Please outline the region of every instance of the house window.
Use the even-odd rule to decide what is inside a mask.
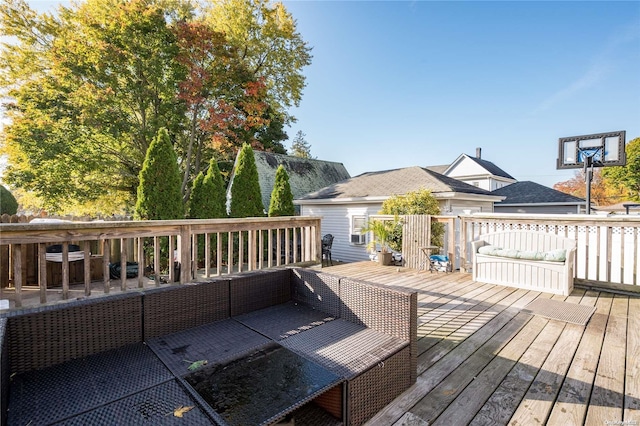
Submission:
[[[472,184],[474,185],[472,186],[479,187],[479,183],[478,181],[474,181]]]
[[[366,226],[366,216],[362,215],[358,215],[356,216],[352,216],[351,225],[351,244],[358,245],[365,244],[366,235],[362,233],[362,229]]]

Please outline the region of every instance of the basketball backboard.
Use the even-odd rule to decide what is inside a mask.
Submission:
[[[559,155],[557,161],[557,169],[564,169],[583,168],[587,159],[593,167],[622,166],[626,165],[625,141],[626,131],[616,131],[614,132],[559,138]]]

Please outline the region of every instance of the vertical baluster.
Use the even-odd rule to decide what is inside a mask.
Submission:
[[[216,236],[216,275],[219,276],[222,274],[222,258],[223,260],[222,242],[221,233],[217,231]]]
[[[109,269],[110,261],[110,239],[103,239],[103,279],[104,293],[106,294],[110,293],[110,267]]]
[[[160,257],[161,253],[160,246],[160,240],[158,236],[154,236],[153,240],[154,246],[154,279],[156,287],[160,287],[160,270],[161,264]]]
[[[127,277],[127,249],[128,239],[122,238],[120,241],[120,262],[121,272],[120,276],[121,286],[121,291],[126,291],[127,287],[126,283]]]
[[[40,303],[43,304],[47,302],[47,272],[46,249],[46,244],[41,242],[38,246],[38,276],[40,299]]]
[[[206,278],[210,277],[210,273],[211,253],[211,238],[212,238],[209,233],[204,233],[205,243],[204,247],[205,253],[204,259],[205,265],[205,269],[204,273]]]
[[[144,282],[145,278],[144,274],[145,268],[144,245],[144,237],[139,237],[141,238],[137,238],[137,251],[138,273],[138,288],[144,288]]]
[[[62,244],[62,294],[63,300],[67,300],[69,297],[69,280],[70,276],[69,259],[69,245],[67,241]]]
[[[83,270],[84,292],[85,296],[91,296],[91,262],[89,241],[84,240],[83,243]]]

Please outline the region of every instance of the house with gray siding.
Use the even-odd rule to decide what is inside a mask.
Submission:
[[[559,214],[577,214],[585,212],[586,201],[582,199],[542,185],[531,181],[520,181],[493,191],[492,194],[498,195],[504,197],[503,200],[494,204],[494,211],[497,213],[526,213]]]
[[[366,236],[361,234],[361,227],[367,222],[370,215],[378,214],[381,209],[383,201],[391,197],[425,189],[429,190],[438,201],[443,215],[456,215],[466,210],[492,212],[494,203],[502,200],[501,196],[495,195],[488,191],[422,167],[414,167],[364,173],[360,175],[325,187],[319,190],[294,199],[294,204],[301,206],[301,215],[322,216],[322,235],[329,233],[334,235],[332,257],[338,260],[351,262],[369,259],[369,254],[366,249]]]

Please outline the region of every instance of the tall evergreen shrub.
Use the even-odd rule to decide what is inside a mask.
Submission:
[[[198,219],[221,218],[226,217],[226,195],[224,185],[224,181],[219,169],[216,159],[212,157],[206,175],[200,172],[194,182],[190,196],[189,207],[189,217]]]
[[[181,178],[176,155],[171,143],[167,130],[162,127],[152,142],[147,152],[139,177],[139,185],[137,191],[137,199],[134,217],[140,220],[163,220],[180,219],[184,217],[184,207],[181,192]]]
[[[276,171],[274,187],[271,194],[270,204],[268,213],[269,217],[284,216],[292,216],[295,214],[295,210],[293,202],[293,195],[291,189],[287,172],[281,164]]]
[[[224,181],[219,169],[216,158],[212,158],[208,169],[206,175],[201,172],[198,175],[193,184],[189,204],[189,218],[202,219],[222,218],[227,216],[226,211],[226,194],[224,186]],[[204,259],[205,245],[204,235],[198,235],[198,258],[201,263]],[[214,235],[210,235],[210,254],[212,254],[212,260],[216,258],[217,237]],[[226,236],[223,236],[223,241],[226,241]]]
[[[257,169],[254,156],[253,150],[250,145],[245,143],[239,153],[231,186],[231,190],[230,217],[234,218],[255,217],[259,217],[264,216],[264,208],[262,200]]]
[[[5,186],[0,185],[0,214],[4,214],[13,215],[17,214],[18,206],[18,202],[10,191],[4,187]]]

